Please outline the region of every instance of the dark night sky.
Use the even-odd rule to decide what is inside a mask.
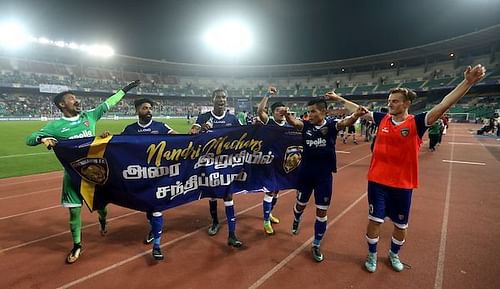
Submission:
[[[459,35],[500,23],[500,0],[425,0],[313,1],[276,0],[222,1],[203,0],[199,1],[184,0],[172,1],[96,1],[90,0],[82,1],[24,0],[8,1],[1,0],[0,20],[15,19],[24,24],[31,34],[57,40],[73,41],[88,44],[99,42],[107,42],[120,54],[188,63],[220,63],[229,61],[208,51],[201,40],[204,29],[213,22],[230,17],[246,19],[254,32],[255,46],[252,52],[236,60],[230,60],[242,64],[272,64],[310,62],[347,58],[394,50],[423,44]]]

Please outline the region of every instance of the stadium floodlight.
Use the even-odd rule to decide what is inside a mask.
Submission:
[[[77,43],[73,42],[72,42],[68,44],[68,47],[72,49],[79,49],[80,47]]]
[[[16,22],[6,22],[0,24],[0,45],[9,48],[13,49],[18,48],[22,46],[28,42],[32,37],[29,36],[23,26]]]
[[[50,42],[50,40],[44,37],[39,37],[37,40],[38,43],[43,44],[49,44]]]
[[[90,46],[83,46],[82,48],[92,55],[102,57],[109,57],[113,55],[114,55],[114,51],[110,46],[104,45],[92,45]]]
[[[203,36],[203,40],[206,45],[211,48],[214,52],[225,55],[236,56],[248,51],[251,48],[253,40],[251,31],[247,25],[240,21],[236,20],[226,20],[215,25],[208,29]]]

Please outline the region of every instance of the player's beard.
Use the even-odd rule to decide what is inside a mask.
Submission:
[[[142,124],[146,124],[150,122],[152,118],[152,114],[146,114],[148,115],[144,115],[140,117],[140,121]]]

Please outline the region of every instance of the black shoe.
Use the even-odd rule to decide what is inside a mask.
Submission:
[[[77,261],[79,257],[81,254],[82,248],[81,244],[74,244],[74,246],[73,248],[67,256],[66,261],[67,264],[72,264]]]
[[[212,223],[212,224],[208,229],[208,235],[213,236],[217,234],[220,228],[220,224],[216,223]]]
[[[292,233],[293,235],[297,235],[299,231],[299,222],[295,220],[294,219],[292,226]]]
[[[236,236],[232,237],[228,237],[228,241],[227,243],[228,245],[236,248],[240,248],[243,244],[241,241],[236,238]]]
[[[312,246],[312,253],[313,259],[317,262],[322,262],[324,259],[324,257],[320,250],[320,247],[318,246]]]
[[[155,260],[163,260],[164,258],[164,256],[159,247],[153,247],[152,251],[152,255]]]
[[[107,224],[106,219],[103,219],[99,218],[100,228],[100,232],[101,236],[105,236],[107,233],[108,232],[107,228]]]
[[[149,232],[143,241],[144,244],[149,244],[153,242],[154,238],[153,232],[151,231],[149,231]]]

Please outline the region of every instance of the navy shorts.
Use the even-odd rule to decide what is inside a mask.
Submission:
[[[330,204],[332,196],[333,182],[333,175],[329,173],[314,174],[306,172],[306,170],[302,170],[299,175],[299,179],[297,189],[297,200],[301,205],[305,205],[309,200],[311,196],[313,191],[314,191],[315,204],[318,209],[327,210]]]
[[[384,222],[385,217],[389,217],[396,226],[401,229],[405,229],[408,227],[409,213],[411,205],[412,189],[403,189],[390,187],[369,181],[368,186],[369,219],[376,222],[380,223]]]

